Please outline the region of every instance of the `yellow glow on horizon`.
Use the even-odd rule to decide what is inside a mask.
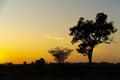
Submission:
[[[6,61],[6,57],[5,59],[6,55],[6,51],[2,50],[0,50],[0,63],[2,63]]]
[[[3,62],[4,58],[3,52],[2,54],[0,51],[0,63]]]

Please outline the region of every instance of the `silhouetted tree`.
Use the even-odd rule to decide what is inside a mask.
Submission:
[[[52,55],[55,59],[55,61],[57,61],[59,63],[64,63],[65,59],[67,59],[70,54],[73,50],[71,49],[65,48],[58,47],[54,48],[50,50],[49,51],[50,55],[51,53]]]
[[[80,41],[81,42],[76,50],[80,53],[81,53],[85,56],[88,56],[89,61],[90,65],[92,62],[92,56],[93,50],[95,46],[102,43],[106,43],[110,44],[112,40],[112,38],[110,38],[110,36],[111,34],[116,32],[118,30],[114,28],[112,20],[111,22],[107,22],[107,15],[103,13],[98,13],[96,16],[96,17],[95,21],[91,20],[84,20],[83,16],[82,18],[81,16],[80,18],[77,25],[71,28],[70,29],[70,36],[73,36],[73,38],[71,42],[72,44],[76,43]]]

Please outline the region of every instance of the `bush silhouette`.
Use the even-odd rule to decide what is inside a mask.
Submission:
[[[23,64],[26,65],[27,63],[28,62],[24,61]]]
[[[36,64],[44,65],[46,61],[42,58],[38,59],[40,60],[36,60]]]

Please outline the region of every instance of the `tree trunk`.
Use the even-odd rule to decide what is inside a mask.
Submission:
[[[92,53],[88,55],[89,63],[90,66],[92,63]]]
[[[92,47],[88,56],[89,61],[89,65],[92,65],[92,59],[93,47]]]

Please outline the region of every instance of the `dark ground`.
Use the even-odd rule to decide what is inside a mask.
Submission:
[[[94,64],[90,67],[89,65],[84,63],[85,64],[46,64],[42,66],[43,65],[34,65],[36,64],[32,65],[28,64],[24,65],[0,65],[0,80],[120,80],[120,64]]]

